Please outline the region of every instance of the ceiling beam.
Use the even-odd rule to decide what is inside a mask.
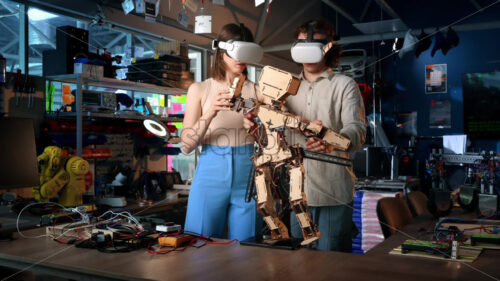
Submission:
[[[18,33],[12,30],[14,29],[11,28],[3,22],[1,21],[0,20],[0,25],[1,25],[8,31],[17,38],[18,37]]]
[[[367,14],[369,9],[370,8],[372,4],[372,0],[367,0],[362,12],[361,16],[360,17],[359,22],[363,22],[363,21]]]
[[[3,52],[1,53],[5,52],[14,45],[18,43],[19,39],[18,41],[18,38],[15,39],[11,41],[7,44],[5,46],[4,45],[2,49],[0,49],[0,52]]]
[[[15,10],[15,8],[9,6],[9,4],[4,1],[0,1],[0,5],[2,6],[11,13],[15,13],[18,14],[18,11]]]
[[[11,17],[9,16],[14,16],[18,15],[17,11],[16,13],[4,14],[0,15],[0,18]]]
[[[231,6],[236,14],[239,14],[250,19],[254,21],[258,21],[258,19],[253,15],[249,12],[237,6],[231,4]],[[226,6],[228,1],[226,1],[225,0]],[[253,5],[253,4],[254,3],[250,4]],[[247,2],[246,0],[245,2]],[[249,0],[248,2],[250,2]],[[252,0],[251,2],[253,2]]]
[[[91,40],[97,44],[99,46],[94,46],[94,45],[89,43],[89,47],[96,48],[96,49],[100,49],[104,48],[104,44],[98,40],[94,38],[91,38],[93,39],[89,39]]]
[[[19,55],[17,54],[9,54],[7,53],[2,55],[7,59],[17,60],[19,59]],[[30,57],[29,61],[32,62],[37,62],[41,63],[42,62],[42,58]]]
[[[240,22],[236,13],[235,10],[234,6],[228,1],[230,0],[225,0],[225,6],[229,9],[232,14],[234,19],[239,26],[240,24]]]
[[[105,45],[105,49],[108,50],[116,44],[127,35],[124,33],[122,33],[107,44]]]
[[[153,47],[142,38],[139,36],[135,36],[135,38],[136,38],[143,43],[146,48],[154,50],[155,48]]]
[[[353,16],[348,13],[342,8],[336,4],[331,0],[322,0],[322,2],[339,13],[347,19],[352,23],[359,23]],[[310,1],[312,0],[308,0]]]
[[[101,31],[103,32],[97,31],[92,31],[92,37],[97,36],[105,36],[115,34],[120,32],[117,30],[108,30],[106,31]]]
[[[46,40],[48,45],[52,47],[51,48],[55,49],[56,47],[55,43],[52,42],[43,32],[38,29],[35,25],[28,21],[29,27],[30,28],[31,28],[41,37]],[[10,12],[12,12],[18,19],[19,17],[19,13],[14,13],[16,11],[15,10],[7,5],[2,1],[0,1],[0,4]],[[5,23],[0,22],[6,29],[12,33],[17,35],[13,30],[4,24]],[[39,55],[39,52],[35,50],[33,51],[37,52]]]
[[[396,19],[401,19],[401,18],[392,8],[386,1],[387,0],[375,0],[378,5],[386,12],[392,17]]]
[[[278,28],[274,30],[265,37],[258,44],[262,45],[267,41],[272,38],[276,35],[280,33],[285,29],[292,23],[296,22],[299,17],[311,7],[318,2],[313,1],[309,1],[305,6],[301,7],[301,10],[294,13],[294,15],[285,22],[281,24]]]
[[[40,57],[42,57],[42,53],[41,55],[40,51],[36,50],[33,46],[30,46],[30,48],[34,53]],[[30,59],[32,58],[31,56]]]
[[[257,27],[255,34],[255,42],[259,42],[262,35],[263,30],[267,19],[268,11],[270,0],[265,0],[265,2],[262,8],[261,13]]]
[[[33,24],[31,23],[29,23],[29,28],[32,28],[35,32],[36,33],[41,37],[46,40],[48,45],[52,47],[50,48],[56,49],[56,44],[49,38],[40,30]]]
[[[482,8],[482,6],[475,0],[469,0],[469,1],[477,10],[481,10]]]
[[[407,31],[400,31],[398,32],[393,32],[374,34],[342,37],[339,41],[335,42],[340,45],[368,42],[383,40],[387,40],[404,37]],[[485,30],[500,29],[500,21],[491,21],[493,22],[472,23],[468,24],[456,25],[452,26],[456,32],[467,32],[472,31]],[[273,52],[290,50],[292,44],[281,44],[279,45],[264,47],[264,52]],[[424,32],[431,36],[436,33],[436,27],[424,28]],[[420,30],[412,30],[411,33],[416,36],[420,35]],[[439,29],[441,31],[447,31],[448,25]]]

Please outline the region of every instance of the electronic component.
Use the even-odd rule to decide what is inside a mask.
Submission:
[[[170,232],[175,232],[181,229],[181,225],[177,224],[173,224],[171,225],[156,225],[156,231],[169,233]]]
[[[62,211],[64,212],[60,212],[51,214],[42,215],[40,219],[40,224],[41,226],[52,225],[56,223],[69,222],[73,221],[77,219],[81,218],[81,214],[80,214],[76,212],[68,212]]]
[[[90,238],[89,232],[92,230],[93,226],[85,223],[67,223],[65,224],[61,224],[53,226],[46,226],[46,235],[55,238],[67,237],[76,238]]]
[[[454,154],[446,154],[446,153],[441,155],[446,165],[454,165],[473,164],[477,164],[481,162],[483,158],[479,153]]]
[[[111,230],[105,229],[94,228],[93,230],[92,228],[92,235],[96,234],[97,235],[101,235],[108,236],[109,238],[109,240],[113,240],[116,235],[117,237],[117,234]]]
[[[456,258],[457,260],[458,254],[457,256],[458,252],[458,241],[452,241],[452,244],[451,259],[455,260]]]
[[[201,248],[201,247],[206,245],[207,243],[204,241],[200,239],[197,239],[193,244],[192,246],[197,248]]]
[[[116,97],[115,93],[109,92],[98,91],[86,90],[82,90],[82,111],[95,111],[99,112],[106,111],[114,112],[116,108],[117,104]],[[74,89],[71,94],[76,97],[76,91]]]
[[[473,246],[478,244],[479,243],[493,244],[500,245],[500,235],[498,234],[482,234],[480,235],[472,235],[471,238],[471,245]]]
[[[178,236],[166,236],[160,237],[158,238],[158,242],[160,246],[168,246],[176,248],[180,247],[191,241],[194,237],[190,235],[182,235]]]
[[[411,251],[418,251],[423,252],[440,255],[444,255],[446,257],[450,257],[451,251],[451,245],[447,243],[439,242],[428,241],[416,240],[407,240],[401,245],[402,253],[407,253]]]

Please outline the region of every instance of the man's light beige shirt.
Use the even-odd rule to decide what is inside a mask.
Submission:
[[[286,105],[290,112],[304,117],[308,120],[321,120],[324,126],[332,129],[349,137],[351,141],[350,152],[359,150],[364,142],[366,133],[364,105],[357,83],[351,78],[344,75],[335,73],[329,68],[314,82],[309,82],[300,74],[301,83],[297,95],[289,97]],[[332,206],[350,203],[353,199],[354,183],[354,176],[350,169],[342,166],[307,159],[303,159],[306,170],[305,189],[309,206]],[[296,132],[289,136],[288,143],[293,144],[297,143],[304,147],[306,142],[305,138]],[[331,154],[344,157],[349,157],[349,153],[335,151]]]

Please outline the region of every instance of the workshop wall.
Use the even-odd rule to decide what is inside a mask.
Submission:
[[[439,49],[432,58],[431,51],[433,46],[416,58],[414,52],[408,53],[401,60],[395,55],[383,61],[383,78],[390,86],[391,92],[388,98],[384,99],[383,105],[384,127],[392,140],[395,140],[395,112],[418,111],[418,136],[441,136],[445,134],[464,134],[462,75],[466,73],[485,72],[500,70],[500,54],[497,49],[500,42],[500,30],[465,32],[458,33],[460,40],[459,45],[448,52],[445,57]],[[425,66],[430,64],[447,64],[448,80],[447,93],[437,94],[425,94]],[[429,109],[432,100],[443,100],[448,98],[451,102],[451,128],[447,129],[429,128]],[[473,147],[477,149],[500,151],[500,140],[472,140]]]

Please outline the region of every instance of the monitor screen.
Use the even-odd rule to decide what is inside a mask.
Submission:
[[[352,154],[353,165],[353,169],[356,177],[361,178],[367,177],[372,178],[390,178],[391,170],[391,155],[388,148],[382,147],[364,147],[364,148]]]
[[[471,138],[496,139],[500,138],[500,114],[498,114],[500,106],[500,72],[481,73],[474,73],[464,74],[462,78],[463,90],[464,127],[465,133]]]
[[[0,118],[0,149],[2,150],[0,154],[0,189],[20,188],[37,186],[40,183],[39,178],[35,140],[35,133],[32,119],[18,118]]]

